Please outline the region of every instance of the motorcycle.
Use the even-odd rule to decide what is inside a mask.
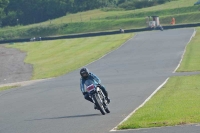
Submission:
[[[103,92],[102,91],[97,84],[97,86],[96,86],[92,83],[91,82],[86,86],[86,90],[89,94],[89,96],[93,101],[93,102],[96,106],[99,111],[100,111],[102,115],[105,115],[106,113],[110,113],[109,106],[108,108],[108,103]]]

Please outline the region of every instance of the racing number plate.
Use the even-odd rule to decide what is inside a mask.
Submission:
[[[93,84],[89,86],[87,86],[86,91],[89,92],[95,89],[95,86]]]

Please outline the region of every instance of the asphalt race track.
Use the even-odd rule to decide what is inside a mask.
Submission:
[[[116,126],[127,116],[150,96],[166,79],[174,74],[172,73],[176,68],[180,61],[185,48],[194,32],[194,29],[178,29],[176,30],[156,31],[139,33],[133,38],[127,42],[121,47],[97,61],[92,63],[87,66],[90,70],[101,78],[102,82],[106,87],[112,100],[110,105],[111,113],[104,116],[103,117],[99,111],[93,109],[94,105],[85,100],[82,95],[79,88],[79,70],[70,73],[61,77],[52,79],[11,90],[0,92],[0,133],[107,133]],[[141,133],[145,132],[154,133],[179,133],[177,132],[186,133],[199,133],[200,129],[200,126],[196,125],[183,126],[160,128],[122,131],[119,132],[128,132]]]

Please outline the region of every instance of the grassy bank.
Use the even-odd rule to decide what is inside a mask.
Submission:
[[[199,104],[200,100],[200,75],[195,76],[188,76],[176,77],[172,77],[164,87],[154,95],[152,99],[149,101],[126,121],[117,128],[120,129],[124,129],[145,128],[151,127],[170,126],[187,124],[196,123],[200,123],[200,108]],[[200,47],[199,43],[200,41],[200,28],[198,28],[197,33],[195,37],[187,47],[187,49],[180,67],[177,71],[200,71],[200,57],[199,53]]]
[[[117,48],[126,41],[134,35],[132,34],[118,34],[120,35],[115,35],[96,37],[87,38],[71,39],[60,40],[50,41],[34,42],[24,43],[20,43],[12,45],[10,45],[7,47],[17,48],[23,51],[26,51],[28,56],[25,60],[26,63],[29,63],[33,65],[34,69],[34,71],[32,79],[39,79],[59,76],[62,75],[79,68],[93,61],[98,59],[107,53]]]
[[[27,38],[43,36],[53,36],[67,34],[72,34],[79,33],[104,31],[115,30],[119,30],[119,28],[127,29],[138,28],[142,28],[147,27],[146,20],[145,18],[125,18],[121,19],[117,19],[115,20],[107,19],[109,20],[104,19],[97,21],[98,20],[86,22],[77,22],[66,24],[55,25],[55,24],[40,26],[28,28],[16,28],[15,30],[11,29],[10,29],[6,31],[1,31],[0,29],[0,40],[4,40],[12,38],[12,39],[23,38]],[[200,22],[200,12],[195,12],[191,13],[188,13],[176,15],[170,16],[172,15],[166,16],[161,16],[160,19],[162,25],[169,25],[172,17],[175,17],[176,19],[177,24],[181,24],[190,23]]]
[[[20,86],[6,86],[4,87],[0,87],[0,91],[2,91],[14,88],[19,87]]]
[[[168,82],[155,96],[140,109],[129,119],[117,128],[120,129],[125,129],[146,128],[153,127],[168,126],[181,125],[185,124],[198,123],[200,122],[200,108],[199,104],[200,100],[200,75],[196,76],[174,77],[173,76]]]
[[[54,20],[50,20],[42,23],[24,26],[8,27],[0,29],[0,40],[4,40],[22,38],[28,38],[42,36],[52,36],[68,34],[104,31],[113,30],[117,30],[120,28],[126,29],[135,28],[140,28],[147,27],[146,20],[146,16],[153,15],[160,15],[161,25],[170,25],[171,18],[174,17],[176,18],[176,23],[178,24],[187,23],[191,23],[200,22],[199,15],[200,14],[199,10],[200,6],[192,6],[196,0],[179,0],[177,1],[172,1],[165,4],[160,5],[152,7],[135,10],[123,11],[104,11],[100,9],[99,10],[95,10],[73,14],[69,14],[63,17]]]
[[[173,9],[169,9],[155,10],[151,11],[153,10],[148,11],[138,12],[134,11],[126,14],[116,14],[115,16],[113,15],[114,16],[105,17],[105,19],[115,19],[130,18],[145,18],[145,17],[154,15],[161,16],[167,16],[171,15],[170,16],[189,13],[195,12],[199,12],[200,6],[198,5],[196,6],[180,7],[175,8]]]

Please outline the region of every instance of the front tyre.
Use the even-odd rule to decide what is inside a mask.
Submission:
[[[108,113],[110,113],[109,107],[107,106],[106,105],[105,111]]]
[[[104,114],[106,113],[102,103],[101,102],[99,98],[97,93],[96,92],[93,96],[93,98],[97,107],[100,111],[102,114],[102,115],[106,115]]]

